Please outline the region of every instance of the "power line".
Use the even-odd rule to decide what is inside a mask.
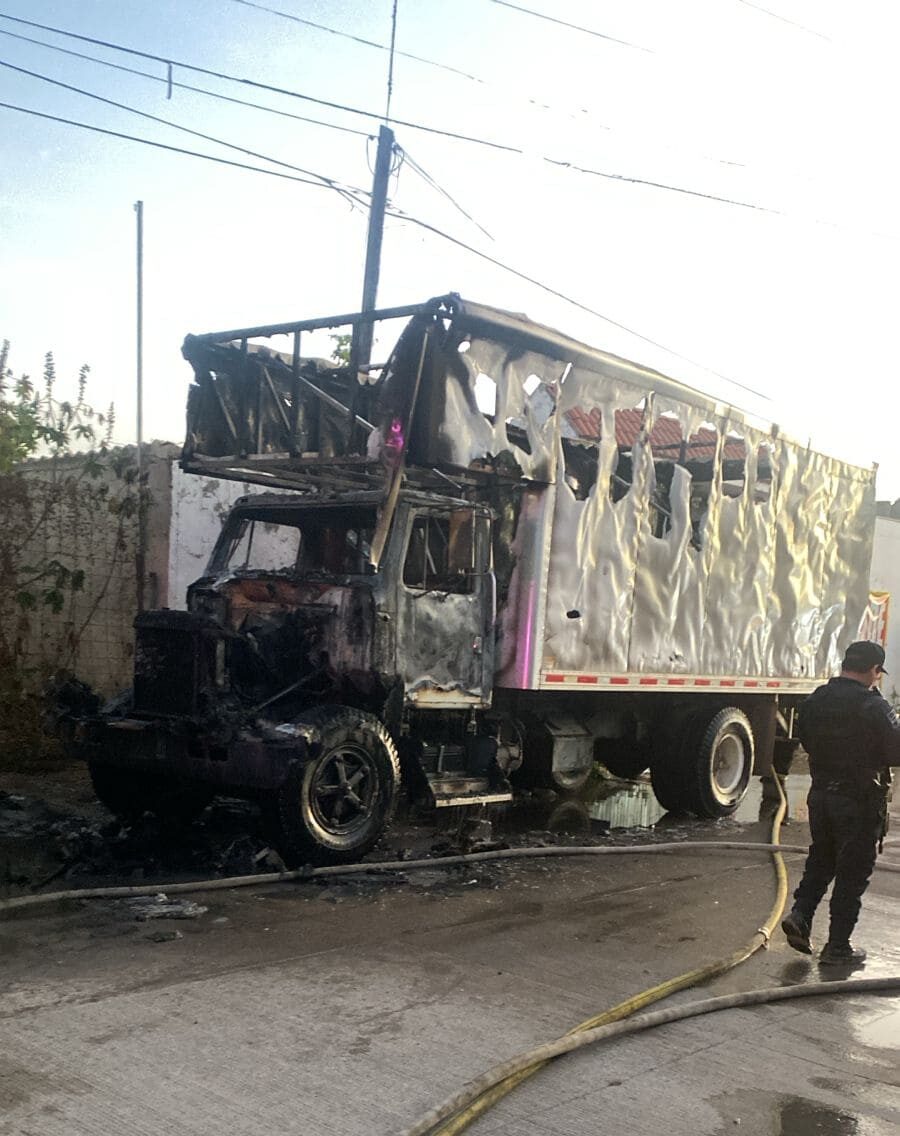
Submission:
[[[571,23],[549,15],[512,3],[507,0],[491,0],[491,2],[527,15],[534,17],[598,38],[624,46],[649,53],[655,53],[650,49],[612,36],[595,30]]]
[[[21,24],[41,29],[56,34],[153,61],[169,67],[175,67],[276,94],[301,100],[370,119],[381,118],[377,113],[319,98],[289,89],[240,77],[131,48],[92,37],[27,20],[0,12],[0,17]],[[395,124],[443,136],[517,153],[523,152],[503,144],[402,120],[393,119]]]
[[[157,83],[236,105],[258,110],[278,116],[362,137],[372,137],[371,133],[340,124],[325,121],[227,95],[120,64],[105,59],[0,28],[0,36],[4,36],[125,73],[145,78]],[[694,154],[700,159],[729,167],[746,168],[746,164],[736,160],[716,158],[701,154]],[[615,128],[592,120],[592,124],[603,131],[617,133]],[[446,136],[465,141],[470,141],[469,137],[446,131]],[[531,98],[526,101],[541,109],[554,109]],[[410,126],[415,129],[428,130],[426,127],[393,120],[398,125]],[[347,108],[350,113],[364,114],[374,118],[375,114]],[[481,144],[488,144],[481,140],[470,139]],[[676,149],[663,143],[665,149]],[[485,82],[476,78],[479,83]]]
[[[317,29],[381,51],[392,51],[390,46],[329,27],[307,19],[276,9],[253,0],[233,0],[233,2],[262,11],[281,18]],[[397,55],[449,73],[483,86],[497,88],[497,85],[482,77],[462,70],[453,66],[408,52],[396,51]],[[555,112],[555,108],[529,95],[522,95],[522,99],[537,109]],[[610,130],[613,128],[594,122],[598,129]],[[570,111],[558,111],[573,117]],[[582,108],[579,108],[582,114],[589,113]],[[508,89],[504,87],[504,92],[508,94]]]
[[[119,71],[144,78],[176,88],[233,104],[258,110],[282,117],[339,131],[365,138],[370,137],[369,132],[296,114],[285,110],[237,98],[191,85],[179,82],[84,53],[79,52],[4,29],[0,29],[0,35],[42,47],[72,57],[91,62]]]
[[[385,213],[395,219],[413,224],[425,230],[549,294],[669,354],[705,371],[754,396],[769,400],[769,397],[662,344],[588,306],[558,290],[416,217],[394,207],[388,207]],[[0,107],[58,123],[137,143],[184,156],[188,156],[247,171],[272,176],[321,189],[336,189],[327,183],[181,148],[8,103],[0,101]]]
[[[0,58],[0,66],[98,101],[199,138],[228,148],[252,157],[276,164],[314,178],[340,193],[352,204],[359,201],[350,194],[363,194],[369,197],[368,192],[355,187],[343,186],[334,179],[256,151],[251,150],[179,124],[87,90],[12,64]]]
[[[152,60],[168,66],[174,66],[294,98],[303,100],[372,119],[381,117],[376,113],[318,98],[288,89],[173,60],[116,44],[0,13],[0,17],[62,35]],[[556,167],[611,180],[645,185],[652,188],[776,215],[785,215],[781,210],[753,203],[648,179],[616,174],[580,166],[564,160],[541,156],[541,160]],[[394,118],[393,124],[521,156],[527,153],[522,148],[495,141]]]
[[[739,0],[739,2],[773,18],[788,24],[828,42],[833,42],[831,38],[817,31],[788,18],[778,13],[773,12],[754,3],[749,0]],[[500,2],[500,0],[495,0],[495,2]]]
[[[297,114],[281,109],[230,96],[109,61],[96,56],[76,51],[0,28],[0,35],[129,74],[141,77],[175,88],[236,105],[258,110],[278,116],[366,138],[372,136],[370,132]],[[697,154],[696,157],[725,166],[746,168],[743,162]],[[446,136],[469,142],[468,136],[447,132]],[[612,127],[594,122],[598,129],[613,133],[617,132]],[[424,127],[393,120],[398,125],[410,126],[415,129],[428,130]],[[530,99],[534,105],[544,109],[553,109]],[[351,113],[364,114],[368,113],[347,108]],[[668,149],[675,148],[662,143]],[[378,117],[372,113],[369,117]]]
[[[151,55],[102,41],[92,39],[59,29],[23,20],[16,21],[42,28],[64,36],[71,36],[124,52],[135,54],[165,64],[170,68],[176,65],[188,70],[194,70],[230,81],[246,83],[269,90],[314,102],[331,108],[376,119],[376,114],[356,108],[346,107],[298,93],[275,88],[200,68],[193,68],[187,64],[181,63],[177,64],[165,58]],[[69,51],[63,48],[9,32],[0,30],[0,34],[8,35],[80,58],[86,59],[136,74],[144,75],[173,86],[253,107],[260,104],[248,103],[174,81],[136,71],[93,57]],[[338,35],[383,51],[391,51],[390,47],[330,28],[320,24],[274,9],[251,0],[233,0],[233,2],[242,4],[303,24]],[[570,111],[558,111],[553,107],[531,96],[523,95],[524,100],[533,107],[555,113],[563,113],[574,119],[586,115],[591,118],[592,125],[598,129],[612,133],[616,133],[615,129],[606,124],[597,122],[587,111],[581,108],[578,117]],[[396,52],[400,55],[450,72],[484,86],[494,86],[490,82],[480,77],[447,65],[408,53]],[[479,139],[449,131],[442,131],[435,128],[393,119],[396,124],[486,146],[495,146],[499,145],[483,139]],[[318,120],[289,115],[285,112],[272,109],[272,113],[276,113],[325,126],[332,125],[334,129],[350,130],[351,128],[322,123]],[[702,159],[728,166],[744,165],[735,161],[698,155]],[[16,17],[4,16],[9,20]]]
[[[390,46],[333,28],[299,16],[270,7],[255,0],[232,0],[232,2],[251,8],[352,41],[359,44],[387,52],[391,51]],[[484,83],[483,79],[455,67],[403,51],[397,51],[396,54],[405,58],[455,74],[463,78],[480,83]]]
[[[537,279],[470,245],[421,219],[389,207],[387,213],[395,219],[411,223],[449,242],[498,268],[594,317],[598,318],[630,335],[714,376],[751,395],[771,402],[770,397],[692,359],[586,305]]]
[[[449,192],[419,165],[403,147],[395,144],[395,148],[401,156],[401,164],[406,163],[416,173],[432,188],[447,199],[454,208],[467,220],[477,227],[489,240],[493,241],[494,237],[452,197]]]
[[[5,102],[0,102],[0,108],[9,109],[29,115],[113,137],[138,143],[181,155],[193,157],[232,167],[279,178],[319,188],[340,192],[337,188],[321,181],[301,177],[276,170],[268,169],[186,149],[62,117]],[[341,195],[347,197],[347,190]]]
[[[308,102],[375,120],[381,118],[377,113],[322,99],[289,89],[242,78],[196,65],[186,63],[16,17],[0,12],[0,17],[15,22],[151,60],[169,67],[175,66],[187,70]],[[789,217],[784,210],[658,181],[589,168],[561,159],[537,156],[546,164],[586,175],[638,185],[778,216]],[[396,125],[520,156],[525,156],[529,153],[519,147],[401,119],[393,118],[392,122]],[[810,222],[835,229],[845,228],[835,223],[811,217]]]
[[[431,224],[395,208],[388,207],[386,214],[396,219],[413,224],[441,238],[551,295],[669,354],[703,370],[749,393],[765,399],[768,397],[634,330],[533,277],[470,245]],[[243,170],[272,176],[323,189],[333,189],[328,184],[275,170],[267,169],[165,144],[4,102],[0,102],[0,108],[7,109],[100,134],[146,145],[169,152],[201,159]]]

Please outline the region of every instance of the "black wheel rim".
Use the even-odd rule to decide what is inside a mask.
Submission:
[[[372,815],[378,792],[378,771],[372,756],[361,746],[348,743],[331,750],[320,762],[309,787],[311,811],[317,823],[324,830],[334,835],[344,835],[366,827]]]

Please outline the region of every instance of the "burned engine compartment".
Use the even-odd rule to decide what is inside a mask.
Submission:
[[[379,657],[375,615],[377,579],[365,568],[365,547],[375,519],[374,509],[355,498],[349,506],[328,498],[310,499],[297,495],[258,495],[238,502],[224,526],[206,574],[188,589],[187,611],[144,612],[136,621],[135,713],[187,718],[199,722],[248,719],[277,703],[280,716],[292,716],[308,705],[350,698],[356,705],[380,707],[386,695],[385,659]]]

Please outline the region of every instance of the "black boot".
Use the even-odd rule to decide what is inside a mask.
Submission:
[[[862,965],[866,959],[866,952],[861,949],[854,949],[849,941],[839,942],[833,942],[829,941],[822,950],[819,958],[820,964],[833,965],[850,965],[855,966]]]
[[[796,951],[807,954],[813,954],[810,939],[810,921],[800,912],[795,907],[782,921],[781,926],[790,946]]]

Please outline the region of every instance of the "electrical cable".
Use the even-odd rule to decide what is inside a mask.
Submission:
[[[12,110],[51,121],[87,130],[96,133],[138,143],[181,155],[193,157],[236,168],[279,178],[322,189],[338,192],[336,188],[318,181],[275,170],[268,169],[186,149],[62,117],[0,101],[0,108]],[[347,197],[346,191],[341,195]]]
[[[577,31],[581,33],[624,46],[649,53],[655,54],[651,49],[612,36],[598,31],[568,22],[541,12],[537,11],[512,3],[507,0],[491,0],[494,4]]]
[[[722,380],[745,392],[768,402],[772,401],[771,397],[690,358],[592,308],[531,276],[476,248],[421,219],[389,206],[385,213],[394,219],[411,223],[455,245],[489,263],[590,315],[600,319],[626,333]]]
[[[769,397],[676,351],[640,333],[561,292],[450,235],[444,231],[394,207],[387,207],[386,215],[418,226],[555,297],[661,350],[727,382],[744,391],[767,401],[771,401]],[[252,172],[265,174],[320,188],[332,189],[353,204],[366,205],[352,194],[371,195],[366,191],[330,184],[325,179],[317,181],[189,150],[39,111],[0,101],[0,108],[9,109],[51,121],[142,144],[185,156],[199,158]]]
[[[444,231],[394,207],[386,209],[387,215],[420,227],[559,299],[661,350],[727,382],[744,391],[770,402],[769,397],[676,351],[638,332],[592,308],[452,236]],[[4,102],[0,102],[0,108],[9,109],[59,123],[134,142],[186,156],[199,158],[240,169],[282,178],[300,183],[333,190],[352,203],[364,205],[353,193],[370,196],[369,192],[351,187],[342,187],[321,175],[317,175],[321,180],[315,181],[173,146]],[[92,96],[106,102],[112,102],[99,96]],[[78,88],[70,88],[89,95]],[[27,71],[39,78],[45,77]],[[128,110],[123,104],[114,104]]]
[[[470,214],[456,201],[454,197],[416,162],[406,149],[398,145],[394,148],[401,154],[403,161],[433,189],[449,201],[452,206],[467,220],[480,230],[491,242],[495,238]]]
[[[834,42],[831,38],[826,35],[790,19],[778,13],[773,12],[749,0],[739,0],[739,2],[760,12],[790,25],[808,33],[827,42]],[[495,2],[500,2],[500,0],[495,0]]]
[[[354,201],[350,193],[361,194],[369,198],[370,192],[351,186],[346,186],[333,179],[310,170],[207,134],[120,102],[40,73],[15,65],[0,58],[0,66],[95,100],[157,123],[249,156],[276,164],[316,179],[324,185],[337,191],[349,201]]]
[[[102,40],[16,17],[0,12],[0,18],[144,58],[172,67],[177,67],[244,85],[372,119],[381,118],[377,113],[314,97],[293,90],[238,77],[211,69],[185,63]],[[556,167],[611,180],[644,185],[648,187],[775,215],[786,216],[781,210],[667,183],[583,167],[567,160],[538,156],[541,161]],[[392,122],[397,125],[521,156],[527,156],[527,152],[519,147],[393,117]]]
[[[249,7],[301,24],[383,51],[390,51],[391,48],[381,43],[338,30],[292,14],[275,9],[252,0],[233,0],[233,2]],[[482,77],[441,62],[407,52],[397,51],[396,54],[419,63],[442,70],[485,87],[502,90],[508,94],[509,90]],[[525,102],[538,109],[565,114],[570,117],[575,117],[571,110],[563,111],[531,96],[519,93]],[[609,126],[593,122],[598,129],[611,130]],[[584,108],[579,108],[581,115],[590,113]]]
[[[470,245],[438,228],[395,207],[388,207],[385,213],[395,219],[413,224],[443,239],[551,295],[655,347],[764,401],[771,401],[770,397],[699,362],[615,320],[529,275]],[[314,175],[322,179],[317,181],[181,148],[4,102],[0,102],[0,107],[108,136],[139,143],[181,155],[203,159],[235,168],[268,175],[338,192],[346,201],[366,207],[366,203],[354,197],[354,193],[370,196],[369,192],[332,183],[321,175]]]
[[[369,136],[367,132],[350,127],[305,116],[176,81],[168,77],[156,75],[107,60],[4,29],[0,29],[1,35],[126,73],[142,77],[167,86],[199,94],[226,102],[255,109],[276,115],[364,137]],[[582,121],[588,115],[591,120],[590,125],[596,129],[611,133],[617,133],[616,128],[596,121],[585,108],[580,108],[577,115],[570,110],[564,111],[542,102],[530,96],[523,96],[524,100],[535,108],[565,115],[575,121]],[[747,168],[746,163],[735,159],[726,159],[695,153],[694,157],[731,168]],[[679,152],[676,147],[654,141],[654,145],[659,145],[668,150]],[[484,85],[491,85],[485,80],[474,75],[473,80]],[[799,177],[795,171],[786,171]]]
[[[303,25],[385,52],[392,51],[387,45],[330,27],[293,14],[276,9],[252,0],[232,0],[232,2],[251,8]],[[396,55],[452,73],[465,79],[484,84],[483,79],[452,66],[407,52],[397,50]]]
[[[94,56],[69,49],[4,29],[0,29],[0,35],[35,45],[82,60],[94,63],[122,72],[144,78],[176,88],[240,106],[258,110],[278,116],[347,133],[364,138],[371,136],[369,132],[338,124],[332,123],[227,95],[169,79]]]

